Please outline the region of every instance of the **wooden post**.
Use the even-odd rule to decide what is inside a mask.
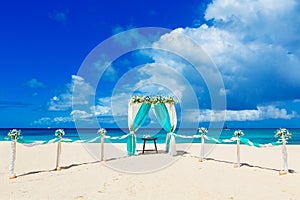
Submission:
[[[282,139],[282,148],[283,164],[283,170],[278,173],[281,175],[283,175],[287,174],[288,170],[287,157],[287,153],[286,144],[285,135],[283,134],[281,135]]]
[[[102,134],[101,137],[101,161],[104,161],[104,139],[105,137],[104,136],[106,135]]]
[[[16,153],[16,140],[12,140],[14,141],[11,141],[11,161],[9,169],[9,179],[13,179],[17,177],[14,171],[15,167]]]
[[[203,162],[204,158],[204,136],[202,133],[201,140],[201,151],[200,158],[199,162]]]
[[[61,148],[61,139],[62,141],[61,137],[59,141],[58,140],[57,149],[57,155],[56,166],[56,170],[59,171],[61,170],[60,163]]]
[[[237,137],[237,164],[233,167],[238,168],[240,167],[240,139],[241,138]]]

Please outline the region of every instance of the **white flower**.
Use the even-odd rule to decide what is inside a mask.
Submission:
[[[208,129],[203,127],[199,128],[198,127],[198,132],[202,134],[200,135],[205,135],[208,131]]]
[[[64,137],[65,133],[63,129],[57,129],[55,132],[55,136],[60,137],[58,138],[62,138],[63,135]]]
[[[98,130],[98,133],[102,135],[106,134],[107,131],[105,130],[107,129],[101,128]]]
[[[239,137],[244,136],[244,132],[241,130],[237,130],[235,131],[234,132],[234,136]]]
[[[21,130],[13,129],[9,131],[8,135],[9,139],[16,140],[20,138],[21,136]]]
[[[278,138],[276,137],[280,137],[284,136],[285,139],[287,139],[291,138],[292,134],[285,128],[281,128],[277,130],[276,131],[275,137]]]
[[[130,100],[131,103],[138,103],[155,104],[160,104],[171,103],[175,103],[178,101],[173,97],[171,96],[165,97],[162,95],[157,95],[153,97],[150,95],[146,96],[133,96]]]

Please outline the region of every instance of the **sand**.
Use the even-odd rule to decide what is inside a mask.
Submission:
[[[209,151],[204,162],[199,162],[200,144],[194,144],[187,149],[184,145],[177,145],[178,156],[173,157],[163,152],[164,145],[158,145],[159,153],[149,152],[145,154],[131,157],[126,156],[126,144],[113,145],[108,143],[105,147],[105,162],[99,162],[95,157],[100,151],[100,144],[91,144],[88,150],[93,152],[88,154],[87,147],[80,144],[62,144],[61,171],[55,171],[56,153],[56,144],[50,144],[33,147],[28,147],[18,144],[17,148],[16,173],[18,178],[9,180],[8,171],[10,155],[10,142],[0,142],[0,199],[144,199],[244,199],[300,199],[300,192],[299,188],[300,182],[300,145],[291,145],[287,146],[289,168],[292,173],[285,175],[278,175],[282,167],[281,147],[259,148],[241,145],[241,161],[243,165],[239,168],[233,168],[236,160],[236,145],[222,145],[206,146],[206,151]],[[142,147],[139,143],[137,149],[141,151]]]

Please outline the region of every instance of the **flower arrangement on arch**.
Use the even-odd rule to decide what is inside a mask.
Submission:
[[[102,128],[100,128],[97,133],[103,135],[105,135],[107,133],[106,129]]]
[[[198,127],[198,132],[202,135],[206,135],[206,134],[208,131],[208,129],[203,127],[199,128]]]
[[[172,104],[177,102],[176,98],[172,96],[168,96],[166,97],[162,95],[157,95],[153,97],[152,95],[143,96],[139,96],[138,95],[131,97],[130,102],[133,103],[138,103],[155,104],[163,104],[168,103]]]
[[[131,103],[142,103],[143,101],[141,96],[136,95],[136,96],[131,97],[131,101],[130,99]]]
[[[244,136],[244,132],[241,130],[236,130],[235,132],[234,130],[234,135],[235,137],[239,137]]]
[[[55,136],[61,138],[65,135],[65,133],[63,129],[57,129],[55,132]]]
[[[7,139],[16,140],[17,140],[21,138],[21,130],[13,129],[9,131],[7,135]]]

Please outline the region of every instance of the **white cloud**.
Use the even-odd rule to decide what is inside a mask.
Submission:
[[[97,106],[90,108],[93,110],[94,108],[95,115],[98,116],[105,116],[122,117],[127,116],[128,108],[128,103],[130,99],[132,91],[128,90],[123,90],[122,88],[118,88],[123,91],[122,92],[118,92],[114,94],[110,97],[99,98],[98,101],[99,101]]]
[[[85,112],[87,111],[77,110],[73,110],[70,114],[75,120],[80,119],[78,120],[86,119],[92,117],[93,117],[93,115],[89,113]]]
[[[120,33],[124,31],[127,31],[126,34],[122,35],[122,34],[117,37],[115,37],[113,38],[118,45],[121,45],[125,47],[138,46],[143,46],[149,42],[148,38],[144,36],[144,34],[139,32],[139,30],[135,29],[134,30],[132,26],[124,27],[120,26],[116,26],[113,30],[113,33],[116,34]]]
[[[66,117],[43,117],[39,119],[34,121],[33,124],[37,125],[41,125],[45,126],[54,124],[59,125],[57,124],[62,124],[66,123],[73,122],[73,118],[68,116]]]
[[[74,120],[82,120],[86,122],[92,121],[91,118],[95,115],[90,110],[90,104],[93,102],[94,88],[81,77],[76,75],[72,75],[71,83],[67,83],[65,87],[60,94],[53,96],[48,103],[48,111],[60,111],[58,112],[52,112],[48,114],[52,117],[43,117],[33,122],[35,124],[43,125],[58,124],[62,124],[67,123],[74,122]],[[89,108],[86,110],[76,109],[72,110],[72,105],[78,107],[82,106],[82,108]],[[76,88],[76,93],[73,92]],[[54,116],[59,115],[61,116]]]
[[[241,1],[233,0],[214,0],[213,3],[208,6],[205,17],[207,20],[211,19],[215,19],[215,26],[226,30],[235,34],[239,34],[241,38],[246,39],[246,38],[263,41],[264,42],[279,43],[280,45],[284,44],[288,41],[295,39],[298,31],[294,24],[296,24],[299,19],[297,2],[293,0],[278,0],[275,4],[273,0],[245,0]]]
[[[178,71],[173,69],[171,63],[156,62],[156,63],[146,65],[138,70],[140,80],[135,84],[134,88],[138,88],[140,92],[151,94],[157,94],[161,93],[167,95],[168,89],[170,94],[172,94],[180,100],[182,98],[184,91],[188,90],[186,85],[188,84]],[[181,65],[177,62],[177,66]],[[175,63],[174,62],[173,67]]]
[[[67,17],[69,13],[69,10],[68,9],[61,11],[55,10],[49,14],[49,18],[60,23],[65,24],[67,20]]]
[[[111,114],[111,108],[109,106],[105,106],[97,105],[96,106],[92,106],[91,108],[91,112],[96,116],[104,116],[110,114]]]
[[[47,117],[43,117],[39,119],[34,121],[33,124],[43,125],[47,125],[51,123],[52,122],[51,118]]]
[[[108,61],[109,59],[107,55],[106,57],[103,53],[98,60],[93,63],[93,67],[97,70],[103,72],[102,77],[105,80],[113,81],[117,80],[118,76],[118,70],[116,68],[112,67],[110,62]]]
[[[72,122],[73,122],[73,118],[71,117],[54,117],[52,121],[57,124],[65,123]]]
[[[281,1],[275,3],[271,0],[219,0],[213,0],[207,9],[205,18],[213,21],[211,25],[203,25],[197,28],[179,28],[163,36],[153,44],[154,48],[167,49],[189,61],[201,70],[201,75],[213,84],[217,77],[216,68],[210,64],[209,56],[219,68],[226,88],[221,88],[219,83],[207,89],[198,89],[206,98],[200,100],[206,107],[185,117],[191,121],[217,121],[222,119],[224,113],[211,110],[210,105],[209,93],[216,93],[221,99],[226,95],[228,108],[226,115],[226,121],[249,121],[269,119],[291,119],[297,116],[296,112],[289,113],[286,109],[273,106],[256,106],[270,104],[276,101],[300,99],[300,47],[300,38],[298,25],[300,21],[299,7],[298,2],[293,0]],[[72,76],[72,82],[67,85],[66,91],[53,97],[49,103],[49,110],[56,111],[70,111],[72,101],[72,87],[78,88],[78,96],[73,100],[76,105],[86,105],[85,109],[77,109],[71,114],[79,119],[86,120],[93,116],[102,117],[109,117],[109,121],[114,117],[121,117],[124,123],[126,119],[128,101],[133,92],[150,93],[154,94],[172,92],[180,99],[184,97],[188,97],[193,93],[188,90],[190,85],[197,89],[203,87],[194,72],[190,70],[191,66],[179,59],[174,58],[174,55],[160,52],[152,55],[154,63],[132,69],[119,79],[113,95],[101,97],[95,106],[90,106],[89,96],[93,95],[94,90],[82,77]],[[147,43],[146,38],[136,31],[132,31],[129,38],[118,38],[123,46],[131,46],[134,42],[142,45]],[[113,66],[109,66],[105,77],[111,77],[111,81],[117,80],[118,70]],[[109,63],[104,61],[94,63],[94,67],[100,70]],[[185,34],[202,47],[203,51],[187,38]],[[186,109],[185,105],[181,105],[181,109]],[[124,30],[118,26],[117,31]],[[109,59],[104,57],[99,60]]]
[[[66,111],[71,109],[72,107],[72,102],[74,106],[75,105],[88,105],[90,100],[90,96],[94,95],[94,90],[92,86],[88,83],[81,77],[80,76],[72,75],[72,79],[70,83],[66,84],[66,89],[60,94],[52,97],[50,100],[48,109],[51,111]],[[74,87],[76,89],[76,93],[74,96],[73,90],[74,92]]]
[[[41,88],[45,87],[44,83],[41,82],[34,78],[35,79],[32,79],[26,82],[25,85],[32,88]]]
[[[289,114],[286,109],[281,109],[271,105],[269,106],[258,106],[257,109],[253,110],[232,110],[220,111],[205,109],[206,110],[194,111],[190,112],[188,116],[184,116],[190,121],[199,122],[222,121],[254,121],[270,119],[290,119],[298,117],[297,112],[293,111]],[[225,120],[224,118],[225,115]]]
[[[299,3],[291,0],[285,1],[280,1],[276,3],[270,0],[259,0],[255,1],[249,0],[240,1],[236,0],[215,0],[208,7],[205,16],[207,20],[214,19],[212,26],[203,25],[198,28],[179,28],[161,37],[161,40],[154,44],[154,47],[168,47],[172,48],[177,52],[200,66],[203,62],[205,53],[201,54],[193,45],[179,35],[183,33],[190,37],[200,45],[218,67],[223,78],[226,90],[218,88],[220,96],[226,92],[227,98],[227,105],[229,109],[252,109],[261,104],[300,98],[300,72],[299,68],[300,64],[300,41],[299,28],[294,25],[300,23]],[[188,70],[188,65],[181,68],[183,72]],[[163,59],[168,60],[171,56],[165,55]],[[207,75],[210,70],[206,69],[203,74]],[[207,76],[213,80],[214,76]]]
[[[72,97],[71,93],[63,93],[65,94],[60,94],[59,97],[55,96],[50,99],[49,105],[48,109],[51,111],[65,111],[70,109],[72,104]]]

